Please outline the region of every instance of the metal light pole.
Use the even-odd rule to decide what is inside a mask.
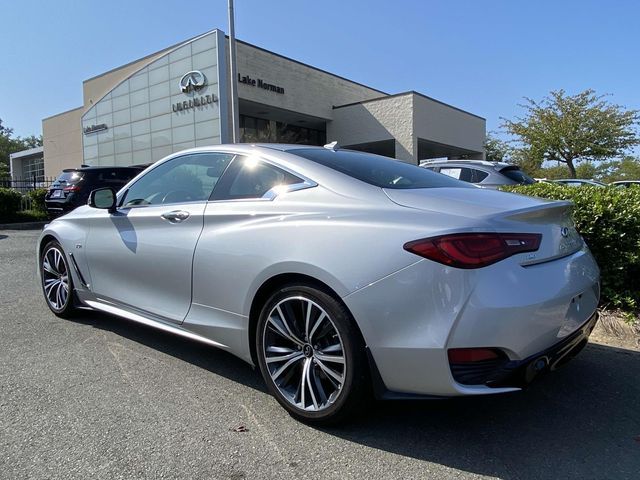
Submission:
[[[232,128],[232,143],[239,143],[239,111],[237,87],[236,45],[235,42],[234,11],[233,0],[228,0],[229,41],[230,53],[230,80],[231,106]]]

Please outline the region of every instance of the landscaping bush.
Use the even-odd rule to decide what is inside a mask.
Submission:
[[[555,200],[571,200],[574,204],[573,216],[577,230],[581,233],[596,259],[601,270],[602,288],[602,302],[627,310],[637,311],[640,304],[640,188],[624,188],[574,187],[545,183],[539,183],[528,186],[504,187],[506,191]]]
[[[48,190],[45,188],[40,188],[29,191],[27,195],[29,196],[32,202],[32,209],[39,212],[46,212],[45,197]]]
[[[21,208],[21,194],[14,190],[6,188],[0,188],[0,223],[11,221],[12,219]]]

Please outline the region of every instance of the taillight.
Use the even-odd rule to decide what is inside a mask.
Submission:
[[[542,234],[498,233],[462,233],[422,239],[406,243],[403,249],[420,256],[452,267],[467,269],[479,268],[492,264],[516,254],[538,250],[542,238]]]
[[[76,192],[80,191],[80,187],[75,185],[71,185],[71,186],[64,187],[63,190],[65,192]]]

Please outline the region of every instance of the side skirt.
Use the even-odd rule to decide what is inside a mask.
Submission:
[[[96,299],[92,300],[85,299],[83,302],[93,309],[111,314],[148,326],[170,333],[226,350],[230,347],[184,329],[176,325],[169,324],[155,320],[150,319],[138,314],[130,312],[110,304],[104,303]]]

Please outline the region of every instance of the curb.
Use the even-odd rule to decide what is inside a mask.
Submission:
[[[46,224],[51,222],[49,221],[40,221],[36,222],[26,222],[18,223],[0,224],[0,230],[34,230],[43,229]]]

